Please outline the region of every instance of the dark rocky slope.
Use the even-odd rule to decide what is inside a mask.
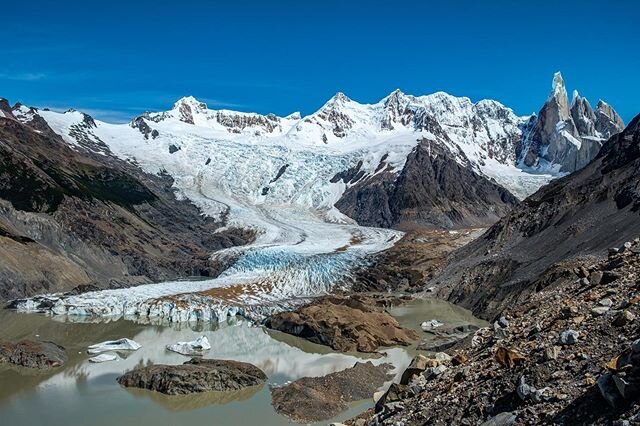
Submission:
[[[350,425],[440,425],[640,425],[640,342],[638,335],[638,318],[640,311],[640,237],[625,243],[607,257],[597,260],[566,261],[555,268],[573,279],[553,283],[544,289],[531,295],[525,302],[508,307],[503,317],[492,326],[479,329],[468,339],[442,353],[418,355],[399,383],[393,384],[372,410],[346,423]]]
[[[556,180],[522,202],[478,239],[454,253],[435,283],[440,287],[439,294],[485,318],[493,318],[508,306],[513,306],[527,296],[563,278],[563,273],[552,268],[555,263],[582,256],[598,255],[640,233],[640,116],[637,116],[623,132],[610,138],[593,161],[584,168],[564,178]]]
[[[71,148],[43,122],[31,122],[27,125],[15,120],[5,108],[0,121],[0,259],[0,300],[28,296],[39,293],[69,290],[79,285],[94,285],[100,287],[122,286],[194,275],[215,275],[220,266],[210,260],[211,251],[245,243],[253,236],[241,230],[213,234],[221,224],[202,216],[200,211],[190,203],[177,200],[171,188],[172,181],[169,177],[146,174],[134,165],[108,154],[96,154],[79,147]]]
[[[405,227],[411,224],[439,228],[456,228],[490,224],[495,222],[517,203],[517,199],[505,189],[472,171],[470,167],[465,167],[455,160],[455,156],[465,158],[463,153],[453,153],[441,143],[423,140],[408,157],[405,166],[399,175],[385,171],[363,179],[350,186],[335,205],[339,210],[362,225],[384,227]],[[352,179],[357,181],[357,173]]]

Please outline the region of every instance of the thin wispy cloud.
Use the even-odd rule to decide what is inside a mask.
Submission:
[[[215,107],[222,108],[243,108],[247,105],[237,103],[229,102],[217,99],[209,98],[204,98],[195,96],[199,101],[206,103],[209,108]]]
[[[38,72],[26,72],[22,73],[0,73],[0,79],[4,80],[21,81],[35,81],[44,79],[48,76],[46,73]]]

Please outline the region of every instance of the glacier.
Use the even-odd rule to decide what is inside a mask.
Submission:
[[[273,312],[289,308],[307,298],[325,294],[348,282],[353,269],[367,261],[368,256],[393,246],[404,234],[395,230],[361,227],[333,207],[349,184],[335,177],[356,166],[366,177],[385,172],[400,173],[408,155],[421,140],[430,139],[451,147],[459,162],[525,197],[555,176],[528,173],[515,167],[516,157],[509,147],[521,136],[521,126],[527,119],[494,101],[471,102],[468,98],[457,98],[441,92],[416,98],[396,91],[376,104],[360,104],[339,93],[314,114],[304,117],[294,114],[284,117],[211,109],[190,96],[179,100],[170,111],[144,114],[127,124],[106,124],[76,110],[60,113],[21,106],[14,115],[26,123],[37,114],[71,146],[104,155],[113,155],[134,163],[149,173],[166,173],[173,178],[177,196],[191,201],[205,213],[227,226],[255,229],[257,237],[251,245],[223,250],[210,255],[232,260],[230,267],[215,279],[165,282],[124,289],[95,291],[78,295],[45,295],[19,302],[17,308],[24,311],[43,310],[50,314],[87,318],[126,318],[141,321],[219,321],[237,313],[258,321]]]

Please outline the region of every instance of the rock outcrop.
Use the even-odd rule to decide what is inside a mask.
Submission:
[[[557,266],[557,273],[568,278],[554,282],[505,309],[503,316],[491,326],[474,331],[464,345],[445,350],[449,354],[417,355],[398,383],[394,383],[378,401],[375,409],[344,423],[373,425],[478,424],[494,425],[509,424],[525,425],[542,424],[565,425],[631,425],[640,422],[640,342],[638,338],[638,316],[640,312],[640,238],[636,237],[613,248],[608,255],[568,260]]]
[[[356,363],[353,367],[321,377],[308,377],[297,380],[285,386],[271,388],[272,404],[276,412],[286,416],[295,422],[304,423],[315,422],[329,419],[348,409],[348,403],[369,398],[388,380],[393,376],[388,374],[391,369],[391,365],[385,364],[375,366],[370,362]]]
[[[403,169],[399,175],[383,172],[361,180],[348,188],[336,204],[337,208],[346,215],[356,220],[360,225],[384,227],[401,227],[409,223],[438,228],[456,228],[492,224],[513,207],[518,201],[512,194],[502,187],[473,171],[469,166],[465,166],[456,160],[456,156],[465,158],[462,152],[454,153],[445,146],[430,140],[423,140],[410,154]]]
[[[67,358],[64,348],[52,342],[42,341],[24,340],[17,342],[0,341],[0,363],[8,363],[24,367],[36,369],[47,369],[62,366]]]
[[[124,374],[117,379],[118,383],[126,387],[135,387],[159,392],[170,395],[180,395],[212,391],[235,391],[249,387],[263,385],[267,378],[264,372],[254,365],[242,362],[227,360],[217,360],[197,358],[193,358],[181,365],[155,365],[139,368]]]
[[[274,315],[268,320],[266,325],[273,329],[304,338],[312,342],[329,346],[335,350],[345,352],[353,351],[368,352],[375,352],[380,346],[407,345],[418,339],[418,335],[414,331],[401,327],[397,321],[390,315],[374,305],[366,297],[356,296],[347,298],[328,296],[316,300],[292,312],[284,312]]]

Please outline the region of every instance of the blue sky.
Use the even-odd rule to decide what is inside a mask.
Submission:
[[[603,97],[628,121],[640,111],[639,1],[464,1],[282,1],[109,1],[105,2],[32,0],[28,2],[7,2],[1,7],[0,48],[0,95],[14,102],[58,109],[76,107],[108,121],[122,121],[148,110],[166,110],[180,96],[193,95],[213,107],[284,115],[299,109],[303,114],[313,112],[338,90],[361,102],[375,102],[396,88],[418,96],[440,90],[478,100],[486,97],[498,100],[524,115],[538,110],[549,93],[553,71],[562,70],[569,91],[576,88],[594,104]]]

